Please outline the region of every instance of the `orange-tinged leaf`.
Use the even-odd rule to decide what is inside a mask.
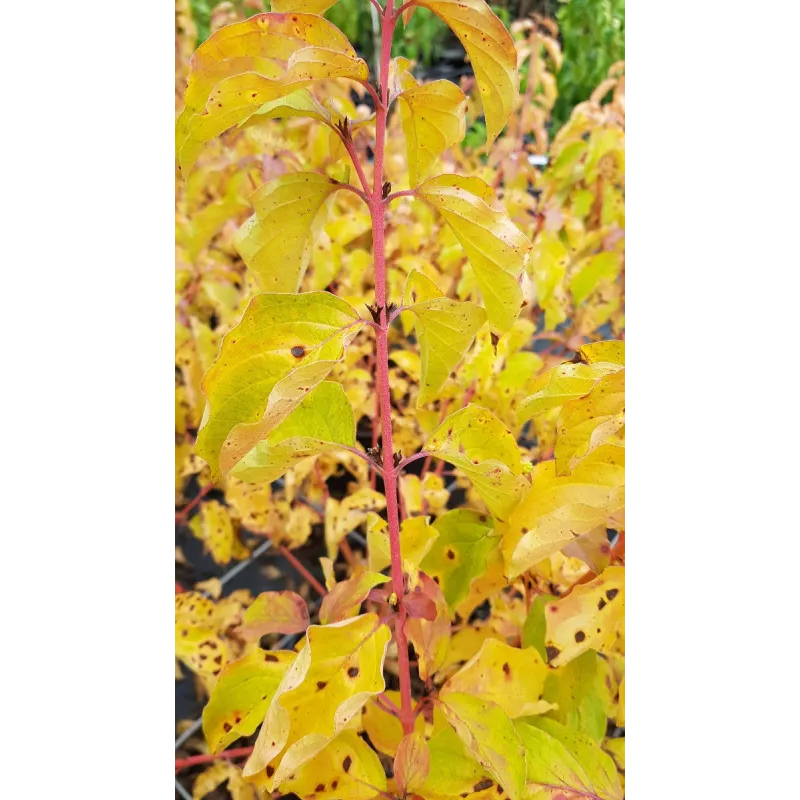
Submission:
[[[517,53],[512,37],[484,0],[421,0],[416,4],[431,10],[447,23],[464,46],[474,71],[486,120],[487,134],[487,146],[491,145],[505,126],[518,101]]]
[[[602,651],[610,648],[616,639],[618,625],[624,618],[624,601],[625,597],[624,576],[624,567],[608,567],[602,574],[587,584],[576,586],[566,597],[553,601],[545,606],[545,613],[547,630],[545,644],[549,664],[554,667],[565,664],[589,649]]]
[[[257,649],[247,655],[225,666],[221,672],[203,712],[203,729],[206,740],[212,753],[220,752],[237,739],[252,734],[262,722],[274,694],[296,654],[290,651],[268,651]]]
[[[505,791],[512,800],[520,800],[524,793],[526,774],[525,749],[512,721],[502,707],[490,701],[460,692],[454,692],[438,699],[439,703],[449,723],[480,764]]]
[[[425,680],[433,676],[443,663],[446,656],[450,634],[450,624],[449,613],[445,598],[440,588],[428,575],[420,572],[409,577],[409,589],[413,591],[418,588],[432,600],[436,609],[435,620],[407,617],[404,630],[418,657],[418,669],[420,677]]]
[[[394,761],[394,777],[400,791],[403,795],[418,792],[428,775],[430,768],[430,752],[425,738],[421,733],[413,732],[404,737],[399,746]]]
[[[450,692],[462,692],[492,701],[501,707],[512,719],[521,716],[546,712],[552,705],[541,700],[548,671],[547,666],[534,648],[519,649],[495,639],[487,639],[478,653],[447,681],[440,691],[440,697],[445,698]]]
[[[455,84],[445,80],[438,80],[423,85],[410,87],[398,95],[398,105],[406,146],[410,188],[414,188],[423,180],[430,176],[433,166],[444,151],[462,141],[466,131],[466,112],[467,100],[464,94]]]
[[[310,623],[309,613],[305,600],[296,593],[289,591],[272,591],[259,594],[246,612],[240,633],[247,641],[257,641],[263,636],[270,633],[281,633],[286,634],[304,632]]]
[[[368,800],[376,796],[376,791],[384,791],[387,787],[385,772],[378,756],[355,731],[345,730],[312,759],[295,771],[293,775],[283,781],[280,787],[281,795],[295,795],[301,798],[313,798],[317,800],[339,800],[344,797],[350,800]]]
[[[283,175],[261,186],[250,198],[255,212],[238,231],[234,241],[237,249],[245,263],[254,274],[261,290],[268,292],[297,292],[310,262],[313,243],[325,225],[329,198],[342,187],[338,181],[316,173],[300,172]]]
[[[493,189],[478,178],[466,178],[455,175],[440,175],[424,182],[416,190],[416,194],[435,209],[450,227],[464,250],[472,266],[490,322],[500,331],[508,331],[518,316],[523,299],[521,282],[531,244],[511,220],[506,211],[496,208]]]
[[[327,362],[330,366],[343,356],[344,347],[352,338],[355,329],[349,326],[360,318],[354,309],[343,300],[324,292],[311,292],[300,295],[280,294],[261,294],[252,299],[238,325],[224,337],[219,355],[201,383],[209,404],[197,438],[196,453],[210,465],[213,478],[218,481],[223,469],[231,470],[237,459],[232,453],[221,470],[220,459],[225,441],[236,425],[253,425],[261,422],[265,415],[269,416],[271,425],[290,412],[305,396],[304,387],[290,381],[292,389],[289,400],[282,389],[286,384],[278,386],[280,413],[272,415],[269,403],[272,390],[294,370],[301,366],[313,372],[308,378],[319,383],[327,374],[326,369],[307,366],[315,362]],[[237,457],[242,450],[232,448]]]
[[[266,771],[266,787],[270,792],[321,751],[336,736],[344,730],[368,699],[384,690],[383,664],[391,633],[375,614],[367,614],[327,626],[310,626],[306,633],[306,642],[275,693],[258,736],[254,750],[244,768],[244,776],[256,776]]]
[[[338,583],[330,589],[329,593],[323,598],[319,613],[320,623],[325,625],[355,616],[372,588],[388,581],[389,577],[377,572],[363,570],[344,581]]]
[[[488,410],[471,404],[448,416],[429,438],[423,449],[447,461],[465,472],[492,514],[500,519],[505,518],[519,501],[528,486],[527,482],[522,476],[522,465],[519,448],[513,436],[498,418]]]
[[[237,123],[241,123],[265,104],[303,88],[318,80],[340,77],[366,81],[369,73],[367,64],[358,57],[347,39],[335,26],[318,16],[300,13],[290,14],[268,13],[254,16],[245,21],[224,27],[213,34],[200,46],[191,59],[191,70],[184,100],[185,105],[176,125],[176,150],[180,169],[186,174],[191,170],[203,145]]]

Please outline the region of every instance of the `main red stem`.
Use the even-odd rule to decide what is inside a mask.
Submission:
[[[399,601],[404,593],[404,585],[400,544],[400,529],[398,507],[397,479],[393,458],[393,446],[388,356],[388,324],[386,288],[385,231],[385,205],[383,199],[385,135],[388,109],[389,67],[392,40],[396,21],[394,14],[394,0],[387,0],[381,19],[382,27],[380,73],[380,103],[376,109],[376,141],[374,163],[373,188],[369,204],[372,221],[376,303],[380,309],[380,322],[376,331],[377,353],[376,373],[381,425],[383,470],[390,544],[392,589]],[[393,631],[397,645],[401,701],[400,718],[405,733],[413,732],[414,724],[408,644],[404,629],[406,617],[404,606],[400,604]]]

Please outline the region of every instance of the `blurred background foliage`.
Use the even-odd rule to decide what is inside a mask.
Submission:
[[[555,135],[576,105],[588,99],[592,92],[605,77],[611,64],[625,59],[625,0],[500,0],[489,4],[508,28],[515,19],[523,19],[534,13],[557,20],[564,61],[557,77],[558,98],[553,110],[551,136]],[[464,62],[464,51],[447,26],[436,16],[422,9],[415,13],[407,27],[398,24],[392,53],[417,61],[424,79],[446,78],[456,81],[471,70]],[[374,63],[377,45],[372,20],[372,6],[365,0],[340,0],[324,15],[341,29],[368,63]],[[220,3],[216,0],[189,0],[198,36],[198,46],[214,30],[230,21],[270,10],[270,0],[236,0]]]

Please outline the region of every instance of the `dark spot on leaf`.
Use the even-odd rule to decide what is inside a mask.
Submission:
[[[586,637],[584,632],[580,630],[576,632],[574,637],[576,642],[580,643],[580,642],[584,641]]]
[[[302,358],[305,353],[305,347],[298,345],[291,348],[291,355],[297,358]]]
[[[338,780],[333,780],[331,784],[331,789],[334,790],[338,787]]]
[[[605,599],[601,598],[600,599],[598,603],[598,610],[602,610],[605,606],[607,604]]]
[[[476,792],[482,791],[489,788],[494,784],[493,780],[489,779],[484,779],[477,783],[473,787],[473,791]]]
[[[606,598],[609,600],[607,601],[611,601],[615,598],[619,592],[619,590],[615,588],[615,589],[608,590],[606,593]]]
[[[507,677],[510,677],[511,673],[511,669],[509,663],[505,662],[502,667],[502,669],[504,673]]]
[[[546,647],[546,653],[548,662],[553,660],[560,654],[560,650],[551,645]]]
[[[265,656],[265,661],[268,662],[278,662],[278,659],[279,660],[277,656],[269,653],[268,652]]]
[[[448,559],[452,559],[451,560],[455,558],[455,554],[453,550],[449,548],[448,548],[446,552]]]
[[[267,777],[271,777],[275,772],[275,768],[271,765],[266,766],[266,771]]]
[[[224,722],[223,725],[223,729],[226,733],[230,731],[232,727],[229,722]]]
[[[352,759],[350,755],[347,755],[342,762],[342,766],[345,773],[349,772],[352,763]]]
[[[315,788],[315,792],[321,792],[325,790],[325,784],[319,783]]]
[[[326,687],[327,683],[326,681],[318,681],[317,684],[317,689],[320,690],[324,689]]]
[[[348,668],[348,676],[352,678],[354,678],[358,676],[359,672],[359,668],[355,666]]]

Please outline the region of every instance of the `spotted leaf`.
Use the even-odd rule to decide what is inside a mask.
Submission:
[[[246,611],[240,633],[247,641],[257,641],[263,636],[270,633],[299,633],[305,631],[310,622],[309,613],[305,600],[296,593],[289,591],[262,592]]]

